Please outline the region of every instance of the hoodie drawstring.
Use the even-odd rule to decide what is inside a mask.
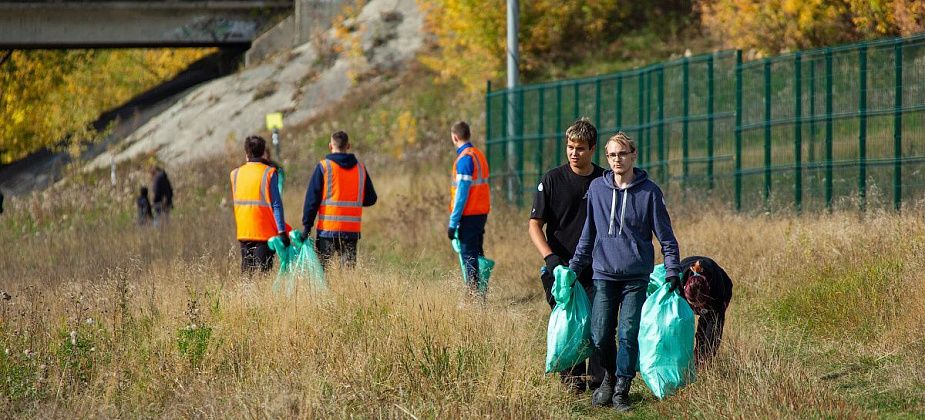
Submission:
[[[612,193],[612,203],[610,215],[610,222],[608,232],[609,235],[614,235],[614,224],[616,220],[615,215],[616,217],[616,208],[617,190],[613,188]],[[622,235],[625,217],[625,212],[628,193],[628,189],[624,189],[623,200],[621,204],[621,208],[619,226],[619,231],[618,235]]]

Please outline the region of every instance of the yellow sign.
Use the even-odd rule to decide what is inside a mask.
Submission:
[[[278,113],[271,113],[266,115],[266,125],[268,130],[281,129],[283,128],[283,118],[282,113],[276,112]]]

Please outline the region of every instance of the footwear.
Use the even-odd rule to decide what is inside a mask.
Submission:
[[[599,387],[592,393],[592,406],[599,407],[610,405],[611,401],[614,397],[614,381],[613,376],[608,373]]]
[[[627,412],[632,410],[629,398],[629,392],[632,380],[632,378],[618,377],[615,385],[612,399],[613,407],[616,411],[623,412]]]

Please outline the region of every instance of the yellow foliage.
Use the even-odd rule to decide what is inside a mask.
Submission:
[[[44,147],[59,147],[66,138],[73,146],[66,149],[79,150],[79,145],[94,138],[96,134],[90,125],[101,113],[118,105],[180,72],[194,61],[211,52],[207,49],[133,49],[129,50],[83,50],[55,51],[48,50],[14,51],[0,69],[0,162],[7,163]]]
[[[502,0],[446,0],[426,1],[420,0],[427,17],[427,28],[434,35],[435,51],[421,59],[424,64],[438,73],[443,81],[458,79],[470,92],[484,88],[485,80],[498,79],[503,75],[503,68],[506,58],[506,2]],[[645,1],[631,3],[617,0],[534,0],[520,3],[520,71],[527,74],[538,71],[550,61],[568,59],[589,51],[597,42],[614,38],[617,34],[639,25],[628,20],[634,12],[650,3]]]
[[[731,47],[756,49],[765,53],[773,53],[790,49],[802,49],[855,41],[884,36],[906,35],[922,31],[925,20],[925,2],[910,0],[702,0],[699,4],[702,25],[719,40]]]

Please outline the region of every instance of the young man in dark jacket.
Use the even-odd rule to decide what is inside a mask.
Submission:
[[[661,190],[654,182],[648,179],[646,171],[634,167],[637,155],[636,144],[620,131],[607,141],[606,154],[611,169],[592,182],[587,193],[587,216],[575,254],[568,265],[571,270],[579,274],[591,264],[595,288],[591,319],[593,344],[605,370],[604,380],[592,396],[592,405],[603,406],[612,403],[616,410],[630,411],[629,390],[638,362],[638,336],[642,305],[645,301],[648,278],[654,267],[653,232],[659,240],[667,272],[667,280],[676,288],[680,282],[679,250]],[[614,339],[619,336],[619,350]]]
[[[551,291],[554,281],[553,271],[557,266],[566,264],[573,257],[587,213],[585,195],[592,181],[603,174],[605,170],[593,163],[597,134],[596,127],[585,117],[570,126],[565,132],[567,163],[544,174],[537,188],[529,222],[528,232],[534,245],[543,257],[545,263],[540,276],[546,299],[552,309],[556,303]],[[585,361],[562,373],[562,380],[579,393],[588,387],[584,375],[590,374],[591,388],[596,388],[603,379],[603,370],[597,357],[593,355],[590,361],[590,369],[586,368]],[[584,270],[576,281],[584,288],[589,300],[593,300],[594,290],[591,270]]]
[[[681,260],[681,290],[682,294],[691,306],[695,314],[699,316],[695,338],[695,359],[699,365],[709,362],[714,356],[721,342],[725,317],[725,312],[732,298],[732,281],[723,268],[711,258],[700,256],[691,256]]]
[[[331,152],[316,167],[307,189],[304,204],[302,221],[303,225],[302,240],[307,238],[317,217],[317,235],[316,248],[323,265],[327,267],[334,254],[338,254],[342,265],[349,267],[355,266],[357,255],[357,245],[361,232],[362,208],[374,205],[377,201],[377,195],[370,177],[364,165],[358,161],[354,154],[348,152],[350,145],[347,133],[339,131],[332,134],[329,146]]]

